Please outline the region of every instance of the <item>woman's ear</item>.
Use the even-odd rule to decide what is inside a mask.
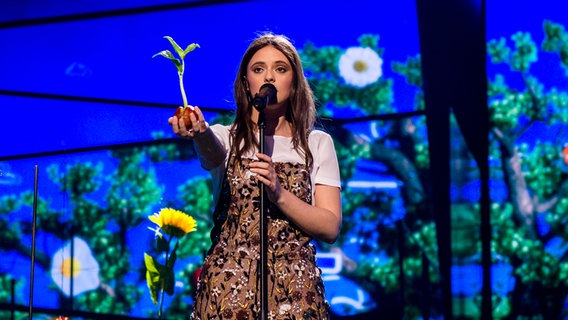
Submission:
[[[250,90],[248,81],[246,76],[243,75],[241,78],[243,86],[244,86],[246,93],[247,99],[249,103],[250,104],[251,104],[253,99]]]

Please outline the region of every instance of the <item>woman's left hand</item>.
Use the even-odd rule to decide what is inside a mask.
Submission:
[[[280,197],[281,187],[274,165],[270,156],[258,152],[257,156],[260,161],[255,161],[250,163],[249,165],[251,172],[255,173],[258,180],[264,184],[265,190],[270,201],[276,204]]]

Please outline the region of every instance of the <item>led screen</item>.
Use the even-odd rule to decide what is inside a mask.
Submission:
[[[436,233],[449,230],[436,230],[428,193],[436,178],[429,175],[428,129],[424,112],[417,16],[414,1],[353,1],[343,4],[321,1],[147,1],[121,5],[112,1],[55,3],[34,1],[0,3],[0,168],[0,253],[0,318],[24,317],[32,300],[36,319],[53,319],[59,315],[80,319],[156,318],[159,305],[153,304],[146,280],[145,253],[160,257],[149,216],[166,207],[181,210],[196,218],[197,230],[180,239],[176,262],[174,294],[164,296],[163,308],[167,319],[183,319],[191,309],[194,280],[208,246],[213,206],[209,174],[199,166],[191,144],[175,138],[166,121],[182,101],[174,64],[153,54],[170,47],[164,36],[171,36],[183,46],[196,42],[201,46],[188,55],[184,81],[190,103],[202,107],[211,123],[228,123],[233,111],[232,83],[241,55],[257,32],[271,31],[288,35],[299,49],[307,76],[318,99],[320,128],[332,134],[340,162],[344,218],[340,237],[334,245],[315,242],[334,318],[372,319],[381,317],[410,319],[441,318],[443,310]],[[565,178],[565,117],[568,65],[563,57],[568,39],[561,1],[550,1],[538,6],[516,2],[487,3],[488,90],[492,129],[490,133],[492,222],[495,226],[491,290],[495,296],[494,317],[521,316],[566,317],[566,266],[562,184]],[[456,160],[452,164],[452,300],[454,316],[470,319],[479,318],[482,277],[479,242],[479,174],[454,126],[452,148]],[[375,75],[362,78],[342,62],[350,49]],[[521,210],[519,199],[510,198],[518,190],[535,204],[534,210]],[[518,212],[534,214],[534,224],[520,222]],[[35,186],[38,196],[36,225],[32,224]],[[517,172],[504,163],[523,161]],[[518,181],[525,181],[525,188],[511,186]],[[499,133],[515,139],[506,142]],[[553,306],[543,314],[542,305]]]

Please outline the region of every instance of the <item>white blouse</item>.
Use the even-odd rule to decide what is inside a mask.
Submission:
[[[329,134],[320,130],[311,130],[308,142],[310,150],[313,156],[313,169],[311,173],[312,193],[312,204],[313,204],[315,185],[319,184],[337,187],[341,187],[339,167],[333,141]],[[277,136],[265,136],[265,153],[272,157],[273,162],[298,164],[296,163],[305,164],[304,157],[293,148],[291,137]],[[229,155],[230,146],[229,143],[229,126],[215,124],[210,127],[213,132],[217,137],[227,152],[227,154],[224,165],[209,170],[212,177],[213,187],[214,203],[216,203],[219,195]],[[257,159],[254,152],[250,152],[244,156],[253,159]]]

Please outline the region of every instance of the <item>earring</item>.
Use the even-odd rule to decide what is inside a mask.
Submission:
[[[242,82],[245,87],[246,91],[250,91],[249,86],[247,79],[247,77],[243,75],[241,79],[242,79]]]

